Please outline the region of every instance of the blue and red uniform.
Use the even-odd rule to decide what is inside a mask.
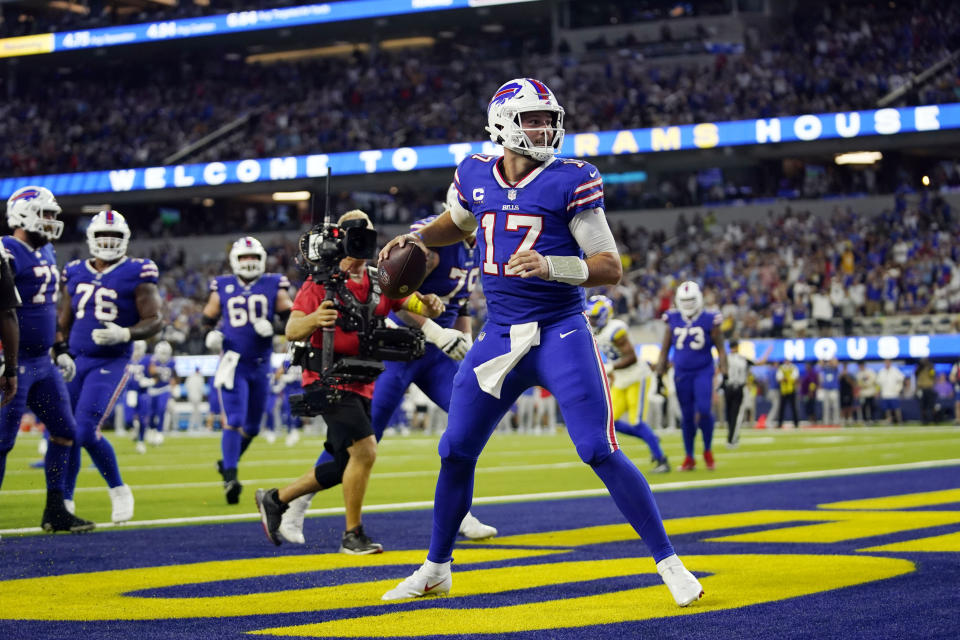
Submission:
[[[674,353],[675,385],[682,416],[682,432],[687,458],[693,458],[695,437],[698,429],[703,433],[704,451],[711,451],[714,420],[711,409],[714,384],[714,359],[711,350],[722,345],[715,345],[712,336],[712,330],[720,325],[723,316],[718,312],[703,310],[688,320],[677,310],[670,310],[663,314],[662,318],[669,328]]]
[[[585,161],[554,158],[539,165],[514,185],[505,181],[495,156],[471,155],[459,165],[455,178],[459,207],[470,212],[476,220],[482,287],[487,300],[488,320],[454,378],[448,426],[440,442],[441,469],[435,497],[434,524],[428,560],[439,563],[450,561],[460,522],[470,508],[476,460],[503,415],[526,389],[538,385],[550,391],[556,398],[579,456],[604,482],[620,509],[641,535],[657,561],[674,554],[645,478],[619,448],[616,438],[607,378],[591,329],[584,315],[584,292],[579,286],[534,278],[524,279],[507,271],[506,264],[514,252],[531,249],[545,255],[584,256],[569,226],[577,214],[599,215],[604,204],[602,181],[596,168]]]
[[[70,333],[70,349],[76,355],[77,374],[68,386],[78,431],[77,443],[85,448],[111,488],[123,484],[112,445],[102,436],[101,427],[126,388],[133,346],[132,341],[109,345],[97,345],[92,338],[92,331],[104,328],[105,322],[112,322],[122,327],[131,327],[141,320],[136,304],[136,288],[142,284],[156,284],[159,276],[157,265],[152,260],[124,257],[99,272],[93,266],[94,259],[72,261],[63,270],[63,284],[71,299],[73,322]],[[65,497],[71,499],[79,468],[79,449],[75,450]]]
[[[4,236],[2,240],[22,303],[18,311],[20,334],[18,384],[16,396],[8,405],[0,409],[0,485],[2,483],[7,455],[14,445],[20,427],[21,419],[28,406],[44,424],[51,436],[74,441],[77,430],[63,377],[51,359],[50,350],[55,340],[59,274],[53,245],[48,243],[37,249],[13,236]],[[45,459],[46,484],[49,490],[63,491],[71,446],[58,444],[51,439]]]
[[[273,321],[279,291],[288,289],[290,285],[286,276],[274,273],[265,273],[250,282],[232,274],[219,276],[210,281],[210,291],[219,294],[221,317],[220,330],[223,334],[223,352],[220,367],[235,366],[233,375],[218,375],[222,383],[214,390],[219,394],[220,410],[226,422],[222,437],[221,447],[224,469],[236,469],[243,447],[243,439],[249,440],[258,434],[266,406],[269,389],[268,380],[274,336],[261,336],[255,330],[253,324],[258,318]],[[232,365],[230,358],[236,358]]]

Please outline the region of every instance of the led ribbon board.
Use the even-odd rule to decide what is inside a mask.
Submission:
[[[59,196],[200,187],[322,177],[331,167],[336,175],[387,173],[454,167],[470,153],[500,154],[500,148],[488,141],[295,156],[63,174],[0,179],[0,195],[9,194],[23,186],[41,183]],[[637,154],[809,141],[960,129],[960,103],[938,105],[759,119],[652,128],[573,134],[565,139],[564,156],[584,158],[624,154]]]
[[[248,11],[194,18],[156,22],[0,39],[0,57],[13,57],[85,49],[227,34],[240,32],[293,27],[397,15],[455,9],[512,4],[537,0],[351,0],[343,2],[316,4]]]

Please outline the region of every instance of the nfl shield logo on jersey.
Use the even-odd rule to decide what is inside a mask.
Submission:
[[[507,193],[507,196],[508,200],[513,201],[517,198],[517,190],[515,189],[509,189]]]

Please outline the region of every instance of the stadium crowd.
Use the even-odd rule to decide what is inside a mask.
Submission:
[[[690,217],[680,214],[671,233],[611,220],[625,265],[622,284],[604,291],[616,302],[617,312],[639,327],[659,318],[671,303],[677,283],[694,278],[703,284],[707,304],[722,310],[726,337],[766,337],[830,335],[837,330],[849,335],[854,318],[960,312],[960,230],[948,201],[936,195],[898,193],[883,210],[857,210],[856,204],[839,207],[828,217],[819,217],[805,211],[770,212],[764,221],[719,224],[713,209]],[[200,313],[210,278],[228,268],[224,259],[202,264],[168,239],[145,253],[160,267],[160,293],[168,303],[168,338],[181,352],[203,353]],[[284,272],[295,286],[303,280],[294,260],[300,224],[295,219],[287,226],[282,240],[266,243],[269,256],[268,270]],[[436,213],[443,203],[423,193],[423,204],[413,211],[418,217]],[[235,226],[250,234],[277,229],[267,219]],[[482,324],[486,312],[481,294],[471,300],[476,322]],[[356,206],[356,201],[342,195],[335,205],[337,211]],[[134,237],[160,233],[134,229]],[[72,227],[65,239],[80,232]]]
[[[439,38],[430,50],[356,52],[352,57],[259,65],[248,64],[239,54],[197,64],[176,59],[152,61],[150,75],[131,65],[100,65],[84,69],[36,71],[0,106],[0,136],[7,141],[0,159],[0,175],[29,175],[161,164],[168,156],[246,113],[250,116],[237,135],[190,160],[230,159],[433,144],[475,140],[482,131],[486,96],[502,75],[505,59],[515,60],[516,74],[542,78],[568,105],[567,131],[578,132],[873,108],[879,98],[909,82],[914,75],[946,57],[956,43],[956,25],[960,24],[960,5],[925,1],[906,4],[845,3],[841,7],[794,19],[766,37],[749,37],[744,56],[714,55],[700,64],[645,64],[629,46],[616,52],[552,53],[553,44],[545,33],[517,28],[496,35],[463,28],[454,38]],[[958,88],[956,63],[907,99],[916,104],[956,101]]]

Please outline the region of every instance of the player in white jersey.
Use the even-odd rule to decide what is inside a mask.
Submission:
[[[637,357],[636,351],[630,339],[626,323],[613,317],[613,303],[607,296],[595,295],[588,300],[586,313],[595,334],[600,351],[606,357],[605,370],[611,381],[611,394],[614,423],[616,431],[640,438],[645,441],[650,449],[652,460],[657,464],[652,472],[661,473],[670,472],[669,462],[660,445],[659,439],[645,420],[649,399],[653,392],[654,380],[649,364]],[[627,413],[628,421],[619,420]]]
[[[504,414],[527,387],[542,386],[555,396],[579,456],[605,484],[619,509],[640,535],[657,564],[658,571],[679,606],[687,606],[702,597],[702,586],[678,558],[666,533],[654,497],[642,474],[620,449],[616,439],[608,381],[584,311],[583,288],[616,284],[622,275],[622,265],[603,211],[603,184],[597,168],[586,161],[555,157],[563,142],[563,110],[552,93],[540,80],[520,77],[501,86],[487,106],[488,130],[493,142],[503,146],[503,157],[475,154],[462,160],[453,178],[459,195],[450,209],[416,232],[393,239],[380,253],[382,259],[395,247],[412,241],[426,246],[451,246],[476,231],[481,258],[481,283],[487,302],[488,320],[457,371],[452,391],[448,426],[439,443],[441,464],[434,501],[434,520],[427,562],[383,597],[387,601],[449,592],[452,584],[451,561],[460,523],[470,508],[477,459]]]

